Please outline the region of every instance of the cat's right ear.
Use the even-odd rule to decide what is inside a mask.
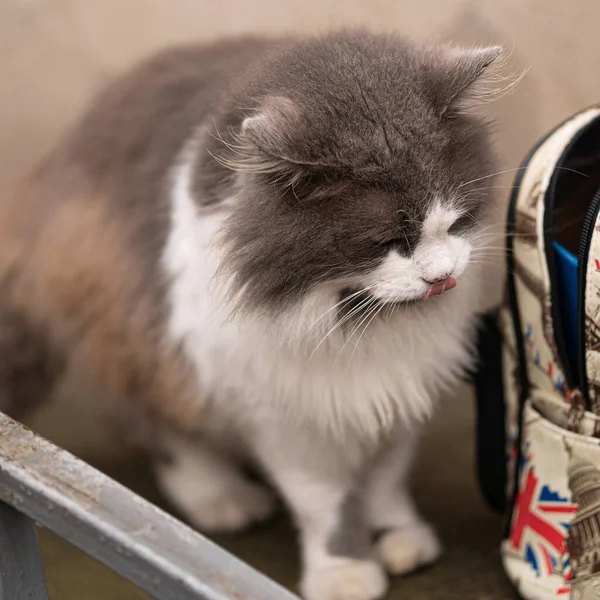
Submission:
[[[430,55],[431,65],[434,74],[432,96],[441,116],[452,116],[457,114],[470,112],[474,108],[499,96],[507,90],[507,86],[498,86],[499,79],[496,74],[501,65],[500,58],[504,49],[500,46],[488,46],[490,47],[470,48],[449,47],[445,49],[441,55]],[[517,82],[511,82],[508,87],[512,87]]]
[[[300,133],[301,121],[301,115],[300,110],[294,102],[283,96],[268,96],[262,100],[259,107],[255,112],[244,119],[241,126],[241,136],[269,157],[278,158],[285,160],[293,160],[294,147]]]

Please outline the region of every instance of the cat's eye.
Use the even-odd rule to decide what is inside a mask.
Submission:
[[[468,213],[466,213],[457,218],[448,230],[448,234],[452,235],[460,233],[466,229],[474,225],[474,219],[472,215]]]
[[[377,244],[378,248],[388,251],[389,250],[395,250],[403,255],[411,253],[411,248],[408,239],[405,237],[398,237],[396,238],[392,238],[385,241]]]
[[[376,244],[378,247],[387,248],[393,247],[402,244],[402,240],[399,238],[393,238],[382,242],[377,242]]]

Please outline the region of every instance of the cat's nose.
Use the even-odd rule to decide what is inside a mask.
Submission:
[[[450,277],[450,273],[446,273],[444,274],[439,276],[435,278],[427,278],[423,277],[423,280],[430,285],[442,283],[447,281]]]

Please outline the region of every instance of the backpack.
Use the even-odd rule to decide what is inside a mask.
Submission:
[[[504,298],[498,313],[485,316],[480,337],[481,365],[475,383],[478,406],[477,464],[480,487],[491,506],[505,513],[505,530],[500,549],[504,570],[524,600],[545,600],[565,598],[587,600],[600,599],[600,105],[583,110],[557,127],[533,148],[516,174],[507,217],[506,257],[507,275]]]

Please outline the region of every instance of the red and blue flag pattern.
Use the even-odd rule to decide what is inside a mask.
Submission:
[[[570,590],[568,583],[572,577],[569,558],[566,548],[566,540],[572,516],[577,510],[577,506],[542,482],[531,465],[529,455],[524,462],[519,492],[516,501],[510,537],[511,546],[524,557],[538,577],[545,577],[556,573],[564,575],[566,584],[557,591],[558,596],[568,595]]]

